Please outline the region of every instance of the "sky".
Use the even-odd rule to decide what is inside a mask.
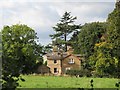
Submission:
[[[54,34],[55,33],[52,27],[55,26],[60,19],[64,13],[65,11],[70,12],[72,16],[76,16],[77,18],[78,19],[74,22],[77,24],[81,24],[83,25],[85,23],[95,22],[99,21],[102,22],[106,21],[107,18],[109,13],[112,12],[115,6],[115,1],[113,0],[74,0],[0,0],[0,30],[6,25],[11,25],[9,26],[16,24],[25,24],[32,28],[37,32],[37,36],[39,37],[39,41],[42,45],[46,45],[50,43],[51,42],[51,38],[49,36],[50,34]]]

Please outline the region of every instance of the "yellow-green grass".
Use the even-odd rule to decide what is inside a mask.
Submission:
[[[93,79],[93,84],[94,86],[92,87],[97,88],[116,88],[115,85],[116,82],[118,82],[118,79],[112,78],[96,78],[80,77],[79,78],[73,77],[67,77],[51,76],[44,76],[36,75],[38,76],[30,75],[23,75],[25,76],[21,76],[25,79],[25,82],[19,81],[19,82],[21,86],[20,88],[91,88],[90,84],[90,80]]]

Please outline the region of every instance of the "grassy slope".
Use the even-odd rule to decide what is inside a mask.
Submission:
[[[84,77],[80,78],[72,77],[59,77],[55,76],[57,77],[53,76],[35,76],[30,75],[26,76],[23,76],[23,78],[27,81],[23,82],[20,81],[20,86],[21,84],[22,88],[90,88],[90,80],[92,79],[94,80],[93,84],[94,82],[94,88],[115,88],[115,84],[118,80],[119,79],[109,78],[88,78]]]

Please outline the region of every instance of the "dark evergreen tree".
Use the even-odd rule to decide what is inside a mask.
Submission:
[[[81,25],[75,25],[74,23],[77,18],[78,17],[74,17],[70,15],[72,13],[68,12],[65,12],[61,19],[60,18],[60,22],[57,23],[55,27],[53,27],[54,31],[56,31],[56,34],[51,35],[49,36],[53,38],[51,39],[55,39],[54,42],[55,44],[62,45],[64,44],[65,46],[64,50],[66,51],[67,49],[67,36],[76,30],[80,28],[78,27]]]

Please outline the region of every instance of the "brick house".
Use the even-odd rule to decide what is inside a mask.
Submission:
[[[68,52],[61,52],[61,51],[56,48],[58,47],[54,47],[52,52],[47,54],[46,53],[47,59],[47,65],[50,69],[50,72],[55,75],[60,75],[65,74],[66,70],[75,69],[76,70],[77,69],[81,69],[81,61],[80,57],[82,56],[73,54],[72,55],[73,49],[69,47],[67,51]]]

